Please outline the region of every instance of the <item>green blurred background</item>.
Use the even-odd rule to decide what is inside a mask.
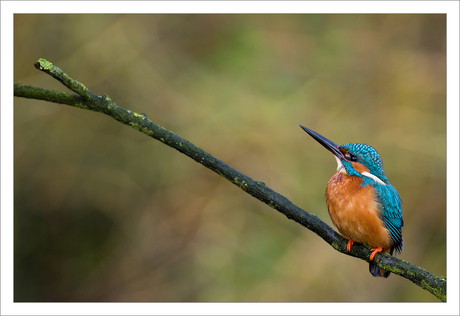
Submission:
[[[117,104],[148,116],[154,122],[182,136],[242,172],[277,191],[332,226],[324,200],[325,185],[337,167],[333,156],[298,127],[300,123],[338,143],[359,142],[373,145],[382,156],[387,177],[398,190],[403,201],[405,251],[400,257],[439,276],[446,276],[446,15],[66,15],[14,15],[14,80],[22,84],[67,91],[61,84],[32,66],[40,58],[46,58],[97,94],[107,93]],[[221,177],[174,150],[102,114],[47,102],[15,98],[14,127],[15,260],[14,301],[291,302],[337,302],[438,301],[435,297],[406,279],[393,275],[386,279],[371,277],[367,263],[339,253],[313,233],[250,196]]]

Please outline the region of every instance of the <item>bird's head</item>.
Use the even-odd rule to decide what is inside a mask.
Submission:
[[[323,136],[305,127],[300,125],[301,128],[333,154],[337,161],[338,165],[337,171],[346,173],[351,176],[358,176],[368,181],[371,180],[382,185],[386,185],[388,182],[383,170],[382,160],[376,150],[372,147],[364,144],[352,143],[345,144],[340,146],[329,140]]]

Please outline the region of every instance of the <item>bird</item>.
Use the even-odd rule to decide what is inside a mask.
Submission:
[[[388,277],[390,272],[380,268],[373,262],[375,255],[379,252],[385,252],[393,255],[394,249],[398,253],[402,252],[404,247],[402,234],[403,220],[401,199],[397,191],[389,182],[384,172],[382,160],[376,150],[369,145],[357,143],[348,143],[340,146],[312,130],[300,125],[303,130],[333,154],[337,162],[337,171],[329,180],[326,187],[325,198],[329,214],[333,223],[344,238],[348,239],[347,251],[350,252],[354,242],[365,244],[371,248],[369,271],[375,277]]]

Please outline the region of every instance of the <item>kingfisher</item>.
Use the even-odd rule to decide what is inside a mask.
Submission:
[[[354,242],[365,244],[371,248],[369,271],[373,276],[387,278],[390,272],[381,269],[372,262],[377,252],[385,252],[393,255],[394,249],[400,254],[403,250],[402,228],[403,224],[401,200],[397,191],[389,182],[384,173],[382,161],[376,150],[368,145],[356,143],[348,143],[340,146],[312,130],[300,125],[303,130],[333,154],[337,162],[337,171],[329,180],[326,187],[325,199],[331,219],[341,235],[348,240],[347,249],[349,253]]]

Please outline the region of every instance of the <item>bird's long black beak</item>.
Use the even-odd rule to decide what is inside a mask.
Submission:
[[[298,125],[313,138],[332,153],[338,158],[340,159],[344,158],[344,157],[343,153],[339,150],[339,145],[333,142],[321,135],[301,125]]]

